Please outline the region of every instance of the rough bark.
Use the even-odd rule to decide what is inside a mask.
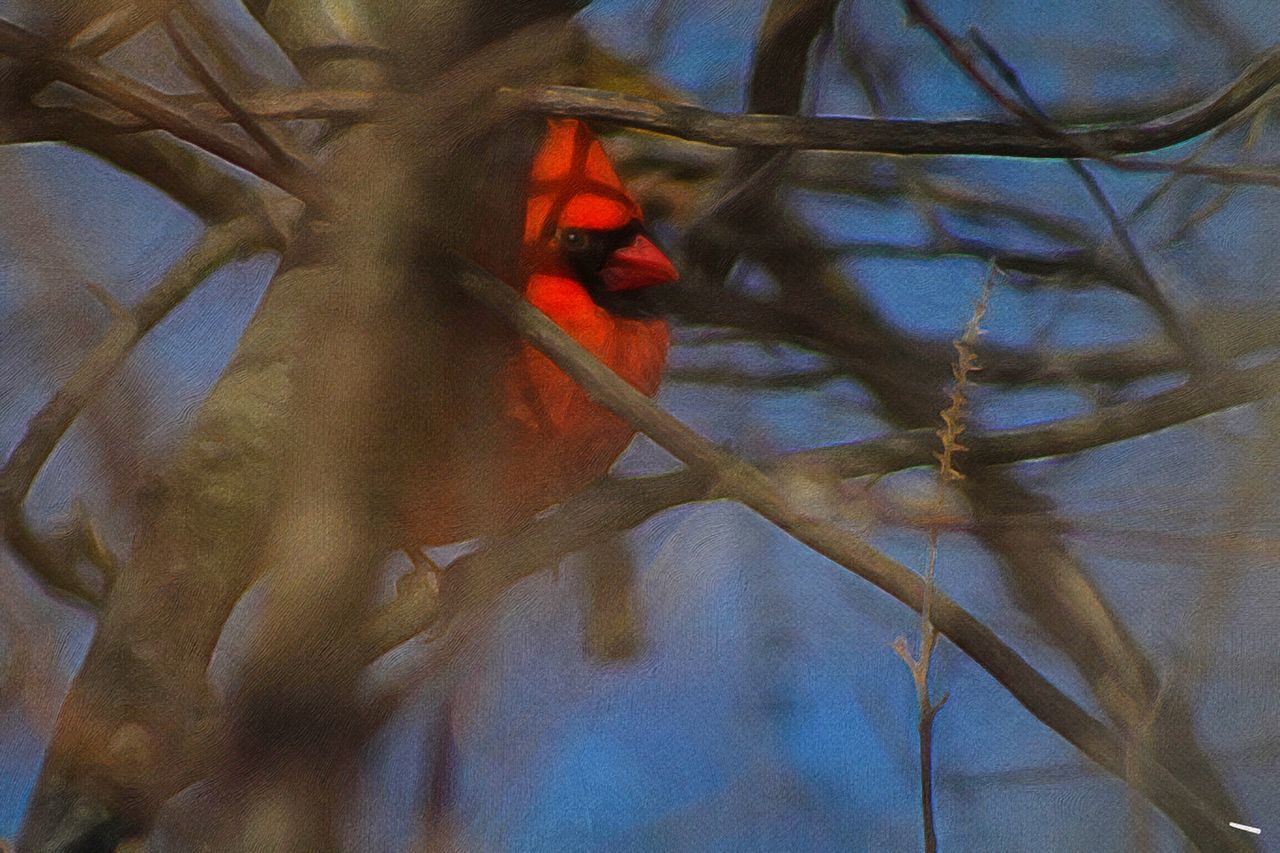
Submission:
[[[458,170],[451,152],[476,146],[502,122],[484,99],[501,85],[527,84],[550,72],[563,54],[568,31],[554,4],[536,4],[541,23],[527,25],[529,5],[491,5],[474,21],[457,11],[470,4],[413,5],[434,15],[419,21],[421,40],[398,28],[404,74],[375,62],[342,57],[309,69],[324,84],[362,85],[385,80],[422,91],[436,86],[435,110],[393,115],[385,122],[342,133],[326,147],[319,179],[335,202],[327,217],[305,220],[228,368],[202,409],[159,490],[130,562],[105,605],[96,636],[61,714],[20,839],[21,850],[97,850],[147,830],[164,800],[208,772],[235,766],[236,744],[257,743],[287,720],[307,719],[310,731],[332,733],[344,722],[323,708],[351,708],[354,664],[341,654],[329,680],[323,665],[365,610],[377,548],[388,546],[402,439],[427,437],[419,453],[442,452],[455,425],[439,416],[459,403],[441,397],[478,384],[458,373],[485,365],[473,328],[457,317],[465,308],[432,264],[433,252],[461,247],[482,206],[467,203],[474,175]],[[248,586],[266,569],[277,581],[261,629],[287,625],[292,642],[250,655],[248,686],[228,718],[208,694],[205,671],[228,615]],[[279,751],[261,756],[262,780],[272,790],[303,792],[297,781],[325,769],[302,755],[301,744],[288,738]],[[270,10],[305,31],[314,4],[275,2]],[[342,437],[341,457],[293,453],[306,436],[329,449]],[[493,56],[469,55],[496,39],[509,39]],[[377,8],[387,26],[404,27],[392,9]],[[305,850],[308,840],[324,847],[324,834],[297,838]],[[291,826],[308,825],[291,811]],[[413,436],[396,432],[409,423]]]

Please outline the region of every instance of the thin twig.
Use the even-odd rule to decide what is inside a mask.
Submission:
[[[1234,194],[1236,186],[1225,186],[1220,189],[1215,197],[1181,223],[1176,230],[1161,242],[1160,248],[1166,248],[1186,238],[1192,231],[1224,209]],[[1239,151],[1239,156],[1247,158],[1259,140],[1270,116],[1266,110],[1258,109],[1253,112],[1248,131]]]
[[[1075,147],[1066,157],[1070,163],[1077,158],[1091,159],[1120,170],[1140,172],[1170,172],[1175,175],[1192,174],[1226,177],[1223,167],[1120,159],[1114,155],[1119,152],[1094,146],[1083,134],[1074,134],[1055,125],[1033,100],[1012,69],[975,30],[971,29],[970,34],[1018,97],[1018,101],[1009,98],[985,75],[967,49],[930,13],[921,0],[902,0],[911,20],[924,26],[955,65],[999,106],[1025,122],[1031,128],[1045,137]],[[1091,174],[1085,177],[1086,186],[1112,222],[1123,230],[1123,224]],[[1085,175],[1082,168],[1072,163],[1078,175]],[[1228,116],[1223,123],[1235,116]]]
[[[268,128],[244,108],[208,67],[203,63],[172,15],[164,20],[165,31],[180,57],[197,80],[275,163],[293,173],[306,174],[311,170],[305,163],[285,149]]]
[[[996,104],[1048,138],[1066,141],[1071,136],[1055,126],[1033,98],[1014,70],[976,30],[970,30],[970,36],[1016,96],[1016,100],[1006,95],[986,74],[966,47],[942,25],[921,0],[902,0],[911,19],[925,28],[938,44],[948,59]],[[1085,187],[1090,196],[1103,213],[1113,233],[1134,269],[1136,280],[1141,286],[1138,294],[1156,315],[1167,334],[1186,354],[1193,365],[1203,362],[1200,346],[1186,329],[1173,308],[1165,288],[1151,273],[1141,253],[1100,184],[1078,158],[1085,156],[1107,161],[1116,160],[1108,153],[1082,147],[1065,161]]]
[[[1104,215],[1114,236],[1132,265],[1138,281],[1142,284],[1142,297],[1156,314],[1168,335],[1184,351],[1192,365],[1201,365],[1204,360],[1203,348],[1174,309],[1167,288],[1151,271],[1136,242],[1098,180],[1079,158],[1067,158],[1067,163]],[[970,29],[970,36],[1004,81],[1021,101],[1027,113],[1040,124],[1051,127],[1050,119],[1031,94],[1014,69],[995,48],[975,29]],[[985,82],[980,70],[975,68],[974,73]]]
[[[55,77],[144,120],[290,193],[323,214],[332,205],[311,176],[284,169],[270,159],[223,132],[220,127],[161,92],[83,55],[50,44],[41,37],[0,19],[0,52],[15,56],[42,67]]]
[[[1213,145],[1241,123],[1255,117],[1276,100],[1276,94],[1269,94],[1212,130],[1203,140],[1198,143],[1194,151],[1179,161],[1179,171],[1172,174],[1149,192],[1133,209],[1130,215],[1131,220],[1140,217],[1147,212],[1176,185],[1178,178],[1184,174],[1196,174],[1195,169],[1200,167],[1198,161]],[[1246,170],[1233,170],[1244,175]],[[1265,173],[1275,179],[1274,173]]]
[[[1068,138],[1066,134],[1054,128],[1045,128],[1042,116],[1034,109],[1029,108],[1010,98],[987,78],[963,44],[945,28],[920,0],[901,0],[908,16],[908,23],[922,26],[939,45],[946,56],[997,105],[1045,135],[1057,138]]]

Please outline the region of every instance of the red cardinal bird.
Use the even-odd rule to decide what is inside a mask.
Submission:
[[[649,288],[676,280],[678,272],[645,231],[641,209],[623,186],[602,147],[586,125],[577,120],[553,119],[532,164],[519,269],[525,297],[603,362],[647,396],[656,393],[669,348],[668,324],[652,312]],[[531,346],[523,342],[503,366],[497,391],[501,410],[495,432],[486,443],[486,463],[430,477],[430,492],[414,502],[409,526],[420,544],[441,544],[500,529],[568,497],[603,475],[636,433],[630,425],[590,399],[577,383]],[[476,476],[493,478],[492,483],[475,483]]]

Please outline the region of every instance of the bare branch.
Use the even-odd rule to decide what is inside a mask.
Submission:
[[[527,107],[546,114],[579,117],[664,133],[688,140],[729,147],[783,148],[895,154],[967,154],[1056,159],[1082,156],[1082,150],[1120,154],[1154,151],[1172,146],[1211,130],[1252,105],[1280,80],[1280,51],[1270,51],[1213,98],[1144,123],[1062,131],[1062,139],[1050,139],[1026,125],[977,120],[933,122],[929,121],[718,113],[687,105],[597,90],[559,86],[531,90],[523,96]],[[347,121],[368,120],[378,109],[379,95],[369,91],[312,89],[293,92],[260,93],[244,98],[244,109],[260,118],[323,118]],[[1190,164],[1157,163],[1126,160],[1124,168],[1136,171],[1179,171],[1228,183],[1280,184],[1280,178],[1269,172]],[[203,121],[232,120],[230,115],[213,103],[192,104],[188,110]],[[121,120],[121,129],[142,130],[157,123]]]
[[[437,620],[466,607],[477,606],[479,597],[491,594],[471,589],[470,577],[506,577],[504,586],[537,572],[560,556],[587,546],[602,533],[625,531],[664,509],[713,497],[711,481],[694,471],[682,471],[658,476],[606,481],[570,500],[547,517],[532,521],[489,543],[479,553],[459,560],[441,575],[441,591],[432,583],[409,583],[368,630],[369,658],[377,657],[413,637],[437,626]],[[967,432],[968,459],[976,465],[1000,465],[1075,453],[1190,421],[1238,405],[1242,405],[1280,391],[1280,368],[1273,364],[1228,374],[1225,380],[1202,381],[1136,402],[1117,404],[1083,416],[1028,427]],[[764,469],[774,475],[820,466],[843,478],[874,476],[934,463],[934,430],[921,427],[860,441],[785,454],[764,461]],[[513,553],[538,555],[520,560],[508,559]]]
[[[979,348],[986,365],[984,381],[988,383],[1061,382],[1126,382],[1147,376],[1181,370],[1185,366],[1178,352],[1164,338],[1154,339],[1112,348],[1070,352],[1044,353],[990,344]],[[1189,320],[1216,358],[1225,360],[1249,355],[1280,344],[1280,313],[1273,304],[1263,303],[1237,308],[1218,308],[1190,314]]]
[[[25,434],[0,470],[0,507],[4,515],[6,538],[15,551],[24,557],[43,585],[51,592],[81,605],[97,606],[100,595],[86,585],[59,556],[35,537],[25,522],[22,505],[38,475],[66,431],[124,361],[136,343],[214,271],[233,258],[271,245],[271,233],[257,217],[247,216],[207,230],[188,251],[142,299],[132,311],[116,314],[106,335],[58,391],[31,420]]]
[[[913,21],[925,27],[951,61],[983,92],[995,103],[1047,138],[1065,140],[1068,135],[1053,124],[1008,63],[976,30],[971,30],[971,37],[1016,97],[1011,98],[990,80],[966,47],[936,19],[921,0],[902,0]],[[1066,162],[1103,214],[1115,238],[1128,258],[1135,274],[1136,292],[1154,313],[1167,333],[1186,353],[1190,362],[1197,364],[1203,359],[1199,344],[1188,331],[1171,304],[1166,288],[1151,272],[1136,243],[1097,179],[1080,160],[1081,155],[1108,161],[1114,160],[1109,155],[1081,147],[1076,156],[1067,158]]]
[[[911,673],[917,692],[921,806],[925,853],[936,853],[937,843],[935,824],[933,778],[933,721],[948,699],[946,691],[936,703],[931,697],[930,676],[932,656],[939,632],[931,619],[933,597],[936,593],[936,570],[940,529],[936,523],[929,526],[923,602],[919,612],[919,653],[913,657],[909,651],[905,637],[899,637],[893,646]],[[941,443],[941,452],[935,454],[938,461],[934,506],[934,516],[941,516],[949,483],[965,478],[954,466],[956,454],[969,450],[960,440],[967,428],[969,374],[981,368],[972,348],[982,332],[980,322],[986,311],[997,267],[991,263],[980,294],[964,332],[953,342],[957,357],[952,366],[953,382],[947,407],[939,413],[943,424],[935,433]]]
[[[968,433],[968,461],[975,465],[1002,465],[1020,461],[1075,453],[1150,433],[1280,393],[1280,363],[1274,362],[1206,376],[1144,400],[1118,403],[1087,414],[1032,426]],[[850,478],[884,473],[933,463],[933,433],[927,429],[916,429],[868,440],[789,454],[788,459],[797,463],[820,463],[831,465],[841,477]]]
[[[286,170],[299,174],[307,174],[311,168],[285,149],[268,128],[239,104],[231,93],[201,60],[171,15],[164,22],[165,30],[176,50],[190,71],[201,84],[227,112],[263,150],[273,161]]]
[[[980,120],[942,121],[717,113],[689,105],[579,87],[551,86],[511,95],[536,112],[582,118],[667,134],[678,138],[720,146],[895,154],[984,155],[1045,159],[1104,157],[1161,150],[1208,132],[1251,106],[1280,80],[1280,50],[1269,53],[1213,99],[1140,124],[1061,131],[1054,140],[1018,124]],[[349,123],[376,119],[388,96],[367,90],[314,88],[295,91],[259,92],[243,97],[241,107],[258,119],[326,119]],[[1193,175],[1227,185],[1280,186],[1280,177],[1270,171],[1229,166],[1127,159],[1102,159],[1103,164],[1128,171]],[[215,102],[175,96],[168,100],[202,122],[233,121],[233,116]],[[159,121],[127,111],[108,117],[117,132],[135,132],[164,126]]]
[[[547,87],[526,93],[528,107],[550,115],[573,116],[664,133],[688,140],[723,146],[868,152],[894,154],[967,154],[1056,159],[1081,156],[1083,150],[1120,154],[1155,151],[1196,137],[1245,109],[1280,81],[1280,50],[1269,51],[1215,97],[1145,123],[1063,131],[1061,139],[1052,139],[1021,124],[973,120],[958,121],[888,120],[828,117],[819,118],[752,114],[733,115],[627,95],[570,87]]]
[[[1182,348],[1193,366],[1203,361],[1204,354],[1200,344],[1173,307],[1167,288],[1151,271],[1136,242],[1098,180],[1079,158],[1073,158],[1066,161],[1103,214],[1115,238],[1129,259],[1137,281],[1141,286],[1139,294],[1156,315],[1170,338]],[[996,67],[1005,83],[1012,89],[1036,124],[1052,128],[1049,118],[1036,101],[1012,67],[980,33],[975,30],[970,35],[992,65]]]
[[[53,46],[40,37],[6,21],[0,21],[0,53],[8,53],[43,68],[59,79],[152,123],[157,127],[281,188],[322,212],[331,206],[309,175],[284,168],[228,135],[196,113],[179,105],[162,93],[80,54]]]
[[[918,612],[923,605],[924,591],[920,577],[851,534],[811,518],[791,507],[769,478],[758,469],[710,444],[600,363],[590,353],[510,287],[475,268],[458,276],[465,292],[491,308],[576,381],[597,401],[626,419],[696,471],[704,471],[715,479],[714,494],[741,501],[817,552],[872,583]],[[1187,836],[1203,847],[1239,848],[1240,840],[1225,830],[1225,818],[1216,814],[1148,755],[1129,756],[1125,743],[1105,725],[1093,718],[985,626],[953,601],[939,593],[932,602],[934,622],[943,633],[1005,686],[1029,711],[1102,766],[1134,785],[1174,820]]]

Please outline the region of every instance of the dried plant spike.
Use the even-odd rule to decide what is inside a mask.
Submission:
[[[948,699],[949,691],[936,701],[930,697],[929,672],[933,649],[937,646],[938,631],[931,619],[938,549],[939,526],[932,522],[929,526],[925,582],[920,618],[920,652],[914,657],[910,652],[905,638],[899,636],[893,648],[911,672],[917,695],[921,798],[921,809],[925,852],[930,853],[938,849],[933,805],[932,728],[934,719]],[[982,333],[981,322],[985,315],[997,268],[994,262],[989,265],[978,300],[960,337],[952,342],[957,356],[951,367],[954,383],[948,395],[949,405],[938,413],[944,425],[934,432],[941,442],[941,451],[934,454],[938,465],[935,519],[941,517],[944,509],[947,483],[963,480],[965,476],[954,465],[954,455],[969,449],[957,439],[966,429],[965,419],[969,374],[980,368],[974,346]]]
[[[956,469],[954,455],[969,449],[957,440],[965,430],[964,416],[968,401],[966,395],[970,374],[981,369],[974,347],[982,333],[981,322],[986,313],[993,282],[998,268],[994,262],[989,267],[977,302],[961,336],[953,342],[957,357],[952,366],[954,383],[949,395],[950,404],[939,413],[945,427],[937,432],[942,444],[942,452],[938,454],[940,482],[965,479],[963,473]]]

